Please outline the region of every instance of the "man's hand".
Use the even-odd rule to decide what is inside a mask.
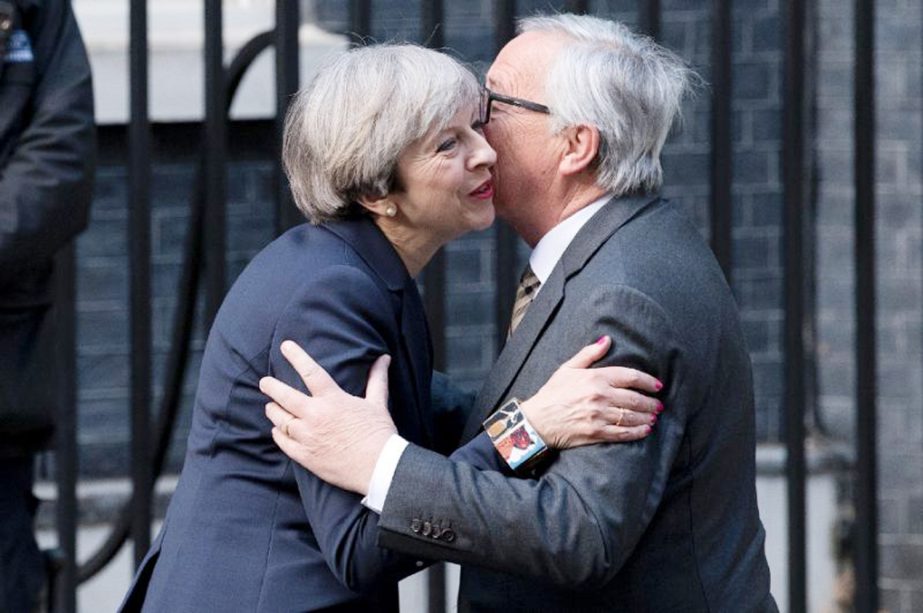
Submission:
[[[365,495],[376,463],[384,445],[396,429],[388,411],[388,368],[391,356],[381,355],[371,367],[365,398],[353,396],[343,391],[327,372],[293,341],[283,341],[280,351],[300,375],[311,396],[305,394],[272,377],[265,377],[260,380],[260,390],[273,400],[266,405],[266,415],[274,425],[272,435],[275,442],[287,456],[325,481],[344,489]]]

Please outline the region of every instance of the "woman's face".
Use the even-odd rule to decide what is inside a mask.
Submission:
[[[389,198],[396,204],[403,222],[415,233],[424,233],[441,245],[469,231],[486,229],[494,220],[492,169],[497,155],[486,141],[478,123],[476,106],[457,113],[444,129],[430,132],[407,148],[398,160],[398,175],[403,189],[389,194]]]

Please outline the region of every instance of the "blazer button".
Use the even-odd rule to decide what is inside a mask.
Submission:
[[[422,532],[423,536],[430,536],[432,531],[432,526],[431,522],[427,521],[423,522]]]
[[[439,525],[433,525],[433,528],[431,536],[435,539],[440,539],[444,531]]]
[[[411,529],[414,533],[419,534],[421,529],[421,523],[420,519],[416,518],[412,520],[411,525]]]
[[[449,543],[453,542],[456,537],[455,531],[450,528],[446,528],[442,533],[442,539]]]

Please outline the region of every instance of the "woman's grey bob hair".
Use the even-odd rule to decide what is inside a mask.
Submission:
[[[572,39],[575,43],[565,45],[551,67],[546,84],[547,105],[552,109],[552,128],[556,133],[570,126],[585,124],[596,126],[600,135],[600,146],[596,159],[597,185],[618,196],[634,192],[648,192],[658,190],[662,184],[661,150],[673,124],[679,118],[683,99],[699,81],[697,75],[676,55],[647,37],[634,33],[623,24],[593,17],[561,14],[526,18],[519,22],[519,32],[539,31],[559,34]]]
[[[478,101],[478,84],[474,75],[458,62],[444,54],[412,44],[388,44],[363,47],[344,52],[319,71],[310,84],[294,98],[287,115],[284,132],[282,158],[295,203],[311,223],[316,224],[353,214],[357,209],[354,203],[361,196],[384,196],[398,185],[397,161],[406,147],[432,130],[440,130],[460,111],[469,106],[475,114]]]

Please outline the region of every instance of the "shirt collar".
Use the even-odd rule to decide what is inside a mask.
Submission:
[[[555,226],[541,238],[530,255],[529,264],[533,272],[541,283],[545,283],[556,265],[574,238],[590,218],[597,212],[611,199],[611,195],[608,194],[591,203],[565,219]]]

